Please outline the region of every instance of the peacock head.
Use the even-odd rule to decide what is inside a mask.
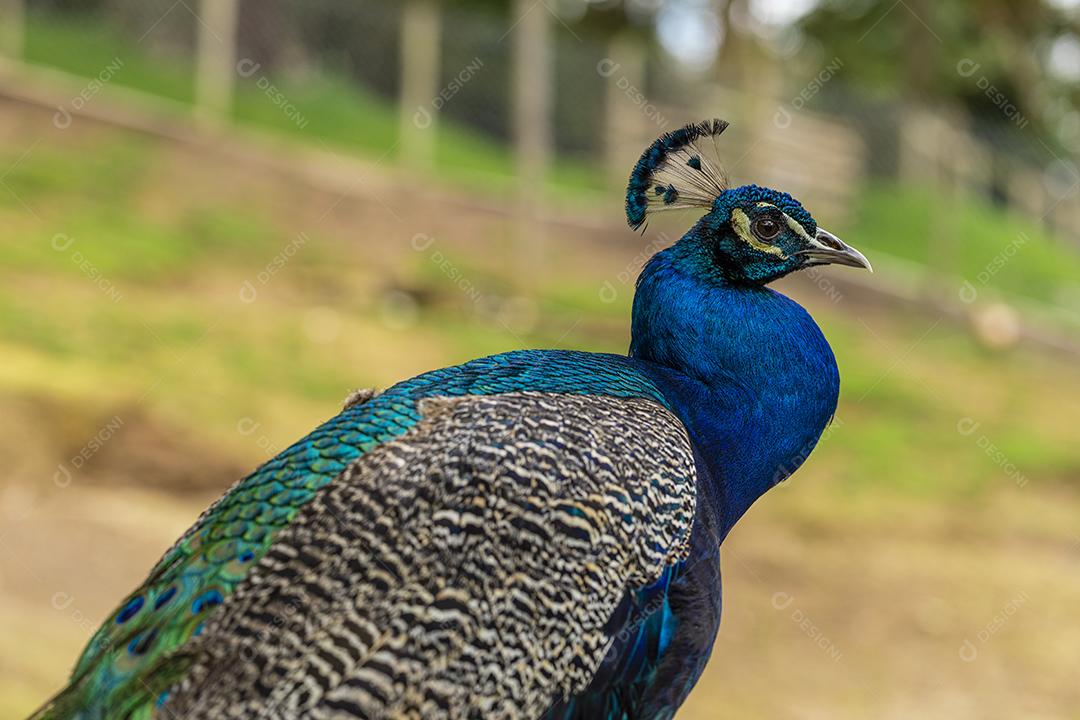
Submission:
[[[628,222],[634,229],[643,228],[651,211],[684,208],[701,208],[709,210],[683,238],[678,245],[692,272],[723,277],[726,281],[739,284],[764,284],[797,270],[820,265],[834,264],[873,269],[864,255],[817,225],[810,213],[789,194],[756,185],[729,188],[726,176],[718,163],[711,162],[698,145],[702,139],[714,140],[729,126],[724,120],[713,120],[687,126],[661,136],[642,154],[631,175],[627,193],[626,207]]]

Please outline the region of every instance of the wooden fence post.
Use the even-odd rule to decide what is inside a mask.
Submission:
[[[399,105],[399,134],[402,161],[416,168],[427,168],[433,165],[436,146],[438,110],[435,101],[439,89],[441,16],[435,0],[406,0],[403,7],[400,50],[401,78]]]
[[[646,52],[640,40],[631,32],[622,32],[613,36],[608,44],[607,55],[597,66],[596,71],[605,79],[604,134],[605,164],[612,182],[625,183],[627,170],[640,152],[640,145],[668,130],[669,122],[644,95],[646,80]]]
[[[517,233],[519,271],[521,279],[534,280],[541,268],[545,238],[540,223],[545,182],[552,155],[552,118],[553,60],[551,47],[550,12],[545,3],[532,0],[514,0],[512,22],[518,23],[513,31],[514,51],[513,125],[518,178],[519,204]]]
[[[195,93],[197,113],[205,122],[220,123],[227,119],[231,111],[235,82],[237,55],[237,28],[239,0],[201,0],[197,24],[197,68]]]
[[[25,27],[25,0],[0,0],[0,54],[11,59],[18,59],[22,58]]]

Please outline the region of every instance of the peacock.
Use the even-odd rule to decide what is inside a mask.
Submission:
[[[625,201],[629,226],[640,230],[654,210],[685,208],[705,211],[680,240],[652,256],[637,279],[628,354],[520,349],[428,372],[384,389],[353,394],[342,411],[231,487],[169,550],[93,636],[63,689],[32,717],[40,719],[251,718],[448,718],[671,719],[705,669],[721,620],[720,545],[755,500],[798,468],[834,415],[839,395],[838,365],[822,332],[802,306],[766,285],[794,271],[830,263],[872,269],[863,255],[828,232],[789,194],[757,185],[732,186],[711,152],[728,123],[711,119],[663,134],[644,151],[631,173]]]

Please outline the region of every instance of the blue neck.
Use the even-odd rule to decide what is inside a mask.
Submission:
[[[715,518],[721,540],[757,498],[796,469],[807,456],[835,411],[840,378],[831,348],[808,313],[794,301],[761,285],[735,285],[713,270],[704,245],[690,236],[653,257],[640,276],[634,302],[630,354],[660,389],[689,430],[698,463],[699,495]]]

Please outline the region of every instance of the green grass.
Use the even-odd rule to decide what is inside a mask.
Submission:
[[[853,225],[844,231],[858,247],[869,250],[876,249],[938,270],[949,276],[969,280],[980,292],[987,288],[1002,295],[1024,296],[1046,302],[1064,304],[1080,290],[1080,254],[1050,234],[1032,219],[1004,211],[975,198],[960,197],[951,202],[928,188],[878,185],[867,188],[858,198]]]
[[[30,62],[56,68],[78,76],[95,77],[118,60],[123,64],[111,77],[110,82],[186,103],[192,102],[194,97],[194,75],[191,63],[178,62],[173,58],[150,58],[138,44],[136,35],[123,34],[113,25],[101,22],[91,15],[33,12],[27,19],[25,34],[24,58]]]
[[[302,142],[393,162],[398,156],[399,115],[396,104],[334,74],[324,73],[304,77],[272,76],[258,68],[248,78],[237,75],[232,117],[238,123],[268,131]],[[122,64],[108,82],[190,104],[194,97],[194,68],[190,59],[178,54],[154,56],[131,35],[93,16],[35,12],[30,14],[26,28],[25,58],[32,63],[51,67],[91,79],[119,60]],[[430,131],[436,133],[435,171],[446,180],[490,190],[511,188],[515,172],[514,159],[504,144],[444,118]],[[549,178],[549,190],[557,196],[569,196],[580,191],[601,189],[604,185],[600,170],[576,160],[556,157]]]
[[[42,145],[7,173],[6,182],[17,194],[0,193],[0,206],[22,221],[23,204],[61,213],[64,222],[42,227],[23,236],[23,241],[4,249],[8,266],[78,277],[97,271],[103,279],[120,286],[130,279],[159,281],[185,274],[193,268],[227,259],[259,258],[288,241],[258,213],[238,212],[235,201],[223,202],[191,199],[169,203],[166,211],[142,211],[129,205],[154,165],[156,154],[151,143],[142,137],[127,137],[121,142],[102,141],[73,163],[69,152]],[[14,156],[5,158],[7,164],[14,161]],[[163,214],[168,216],[168,222],[160,221]]]

